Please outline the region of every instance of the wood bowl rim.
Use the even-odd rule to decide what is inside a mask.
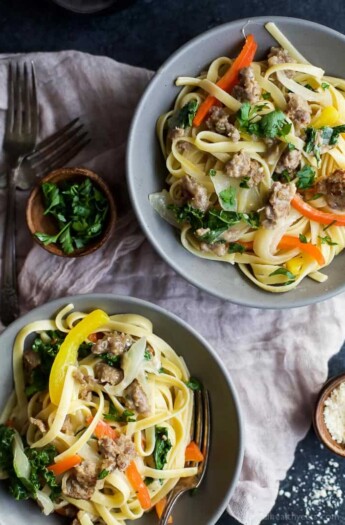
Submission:
[[[57,169],[50,172],[40,180],[38,182],[31,191],[26,204],[26,224],[34,241],[41,247],[50,253],[59,257],[76,258],[85,256],[94,252],[103,246],[108,239],[114,228],[117,220],[117,213],[114,199],[112,195],[109,187],[102,177],[90,169],[82,167],[67,167]],[[83,177],[91,179],[100,189],[108,201],[109,209],[109,214],[106,228],[96,240],[84,248],[77,249],[73,253],[69,254],[64,253],[57,245],[53,243],[45,245],[35,236],[36,230],[32,218],[32,212],[34,208],[34,202],[40,191],[43,183],[50,182],[57,183],[66,180],[71,180],[78,177]]]
[[[323,386],[318,396],[315,406],[313,417],[313,424],[315,432],[320,441],[331,451],[341,457],[345,457],[345,446],[338,443],[333,439],[325,423],[323,414],[324,410],[324,404],[331,394],[332,391],[345,381],[345,372],[344,372],[334,377],[330,378]]]

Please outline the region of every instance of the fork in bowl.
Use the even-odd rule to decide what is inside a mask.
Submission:
[[[8,111],[7,109],[3,148],[7,155],[11,168],[7,172],[7,206],[4,231],[0,295],[0,318],[4,325],[11,323],[19,314],[19,308],[16,275],[15,223],[15,198],[16,178],[18,171],[18,164],[23,156],[33,150],[36,142],[38,126],[38,112],[35,71],[33,61],[29,69],[27,63],[22,64],[18,62],[14,64],[10,62],[9,66],[8,87]]]
[[[190,462],[189,466],[197,466],[198,470],[196,475],[188,478],[181,478],[169,494],[166,506],[160,519],[159,525],[167,525],[170,515],[175,504],[182,494],[188,491],[193,490],[198,488],[202,482],[207,468],[210,446],[210,441],[211,421],[209,395],[207,390],[203,389],[200,391],[195,391],[194,396],[195,407],[194,414],[194,427],[192,440],[196,443],[203,454],[204,460],[200,463]]]

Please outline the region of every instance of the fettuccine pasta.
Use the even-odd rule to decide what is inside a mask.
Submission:
[[[240,54],[236,59],[218,57],[197,77],[179,77],[175,83],[182,88],[172,109],[158,118],[157,133],[161,149],[166,161],[168,189],[149,196],[151,204],[162,217],[180,230],[181,244],[194,255],[206,259],[236,264],[249,280],[265,291],[277,293],[291,291],[307,276],[318,282],[324,282],[328,277],[323,271],[344,248],[345,236],[345,80],[327,76],[322,69],[311,64],[294,47],[272,22],[265,26],[281,47],[273,47],[265,60],[254,62],[256,44],[253,35],[249,35]]]
[[[170,345],[154,334],[151,320],[139,315],[129,314],[108,315],[99,309],[89,313],[74,311],[73,305],[68,305],[59,312],[54,319],[33,322],[21,329],[15,340],[13,352],[14,390],[0,418],[0,479],[6,479],[11,494],[18,499],[34,498],[46,514],[57,512],[73,519],[73,525],[123,525],[128,521],[136,520],[156,505],[161,509],[167,495],[181,478],[193,476],[197,473],[197,463],[202,461],[202,453],[191,439],[194,406],[193,391],[201,387],[196,379],[191,378],[185,362]]]

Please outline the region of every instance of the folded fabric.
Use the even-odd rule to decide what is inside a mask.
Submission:
[[[232,377],[238,390],[245,422],[245,457],[240,480],[228,508],[229,512],[245,525],[258,525],[271,509],[277,496],[279,481],[283,479],[293,460],[296,445],[305,435],[310,425],[312,404],[316,394],[327,375],[327,364],[330,357],[338,351],[345,337],[345,326],[342,322],[345,305],[345,294],[313,306],[285,311],[258,310],[236,306],[213,297],[190,285],[165,264],[146,241],[130,208],[125,185],[125,147],[130,121],[137,102],[152,73],[148,71],[117,63],[107,58],[72,52],[33,54],[37,69],[40,112],[40,136],[45,137],[76,116],[81,116],[90,130],[92,142],[71,164],[87,166],[104,176],[113,189],[120,213],[115,233],[108,243],[90,257],[68,260],[53,256],[33,244],[24,225],[24,210],[27,194],[18,192],[18,246],[21,270],[19,282],[23,312],[50,299],[65,295],[90,292],[111,292],[139,297],[156,303],[182,317],[201,333],[215,348]],[[0,69],[0,112],[6,108],[6,69],[3,64]],[[0,220],[4,219],[5,195],[0,193]],[[3,133],[4,117],[1,113],[0,133]]]

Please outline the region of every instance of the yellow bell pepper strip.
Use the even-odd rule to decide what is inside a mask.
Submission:
[[[296,237],[288,235],[284,235],[280,241],[278,245],[278,249],[284,249],[297,248],[301,251],[306,253],[316,260],[320,266],[325,265],[325,260],[323,255],[320,249],[316,246],[310,243],[303,243]]]
[[[48,470],[54,473],[55,477],[56,476],[60,475],[74,467],[78,465],[82,462],[82,458],[78,455],[72,455],[58,462],[47,467]]]
[[[151,508],[152,504],[150,494],[146,486],[142,477],[137,468],[136,463],[132,461],[126,470],[126,475],[128,480],[130,484],[137,494],[140,504],[143,510],[147,510]]]
[[[332,213],[324,212],[311,206],[305,202],[299,194],[296,194],[293,198],[291,202],[292,207],[298,211],[304,216],[318,223],[327,225],[332,224],[338,226],[345,226],[345,215],[341,215]]]
[[[335,126],[338,121],[339,121],[339,114],[337,109],[333,106],[328,106],[324,108],[323,108],[320,114],[316,119],[311,122],[311,125],[315,128],[330,127]]]
[[[59,404],[68,367],[75,364],[77,360],[79,346],[82,344],[89,335],[109,321],[109,317],[104,311],[97,309],[90,313],[75,326],[71,330],[67,335],[60,348],[58,353],[55,358],[51,370],[49,380],[49,391],[51,400],[53,404],[57,405]]]

